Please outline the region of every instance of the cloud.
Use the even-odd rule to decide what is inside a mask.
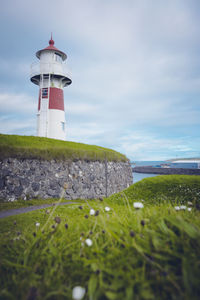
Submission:
[[[36,135],[36,119],[33,117],[29,117],[17,118],[16,116],[10,115],[10,116],[3,117],[5,116],[0,116],[0,132],[4,134],[9,134],[28,135]]]
[[[82,118],[84,118],[84,115],[87,119],[92,113],[93,117],[98,115],[100,106],[96,104],[97,103],[92,104],[85,102],[87,103],[80,103],[80,101],[75,102],[77,103],[70,102],[70,104],[69,105],[66,99],[66,101],[67,113],[69,112],[69,114],[74,116],[78,116]]]
[[[6,60],[7,59],[0,58],[0,63],[2,76],[6,74],[10,74],[10,76],[18,76],[26,78],[29,76],[30,72],[30,64],[29,62],[21,61],[13,61],[13,60],[12,56],[11,58]]]
[[[71,140],[85,143],[94,144],[94,143],[99,144],[98,141],[100,137],[101,139],[104,133],[104,132],[103,128],[100,128],[97,123],[87,122],[89,123],[79,123],[75,125],[71,126],[69,123],[68,134],[68,139]]]
[[[13,134],[36,135],[36,114],[37,106],[35,98],[34,98],[27,94],[17,93],[0,93],[0,132],[7,134]]]
[[[27,114],[32,114],[36,113],[36,102],[35,98],[34,98],[29,95],[25,94],[5,93],[0,93],[0,108],[1,106],[0,113],[3,114],[10,114],[15,113],[29,115]]]
[[[16,49],[11,59],[0,58],[0,63],[2,71],[2,79],[7,76],[9,82],[4,82],[4,93],[0,93],[1,113],[8,116],[15,115],[16,119],[23,115],[26,121],[21,123],[21,130],[27,126],[27,121],[36,113],[38,90],[34,87],[27,89],[25,82],[28,78],[30,62],[22,56],[27,49],[23,45],[33,45],[33,52],[27,55],[34,55],[35,50],[45,47],[51,31],[53,32],[57,47],[68,53],[68,62],[72,70],[73,79],[72,85],[65,89],[65,98],[66,116],[68,124],[68,138],[74,140],[110,147],[125,152],[128,156],[137,157],[163,157],[176,152],[192,153],[192,149],[196,151],[199,141],[196,137],[200,122],[199,116],[200,112],[199,100],[200,94],[200,20],[198,15],[199,7],[198,1],[170,0],[166,3],[158,1],[104,1],[77,0],[71,1],[66,0],[50,1],[29,1],[29,5],[23,0],[17,1],[17,6],[7,0],[3,5],[1,14],[7,22],[6,31],[11,27],[10,34],[16,35],[13,39],[6,39],[4,45],[11,43]],[[22,46],[18,41],[16,32],[24,32],[24,27],[28,33]],[[16,130],[17,123],[10,118],[9,131]],[[18,94],[13,86],[20,76],[21,80]],[[193,142],[179,137],[188,135]],[[17,52],[19,57],[14,57]]]
[[[194,140],[191,139],[191,137],[180,137],[176,138],[172,137],[170,138],[157,136],[149,132],[142,131],[140,132],[136,132],[128,133],[124,136],[120,138],[120,149],[133,160],[163,160],[172,158],[177,156],[182,157],[190,157],[199,156],[199,151],[198,146],[196,147],[194,146],[195,142],[199,143],[200,141],[199,136]]]

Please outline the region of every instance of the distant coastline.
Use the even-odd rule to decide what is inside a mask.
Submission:
[[[161,168],[149,166],[137,166],[131,169],[135,173],[141,173],[152,174],[169,175],[173,174],[182,175],[200,175],[200,169],[179,168]]]
[[[166,162],[177,163],[200,163],[200,158],[180,158],[178,159],[178,158],[176,159],[166,160]]]
[[[200,175],[200,158],[180,158],[178,159],[174,159],[163,161],[137,161],[133,163],[132,164],[132,169],[133,173],[144,174],[144,179],[146,176],[145,174],[159,175],[168,175],[172,174],[183,175]]]

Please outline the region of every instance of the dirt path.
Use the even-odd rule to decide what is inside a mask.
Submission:
[[[3,218],[10,216],[16,215],[32,211],[45,208],[50,207],[54,206],[52,205],[54,204],[44,204],[42,205],[26,207],[17,209],[12,209],[4,211],[0,211],[0,219]],[[77,202],[63,202],[58,205],[65,205],[75,203]]]

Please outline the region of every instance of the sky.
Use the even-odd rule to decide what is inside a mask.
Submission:
[[[200,0],[69,0],[1,0],[0,25],[0,134],[36,135],[36,118],[38,99],[38,87],[30,82],[30,65],[38,60],[35,55],[37,51],[47,46],[52,32],[56,47],[67,54],[67,65],[72,74],[72,84],[64,89],[67,127],[67,140],[111,148],[124,154],[132,161],[141,160],[162,160],[185,157],[200,157]]]

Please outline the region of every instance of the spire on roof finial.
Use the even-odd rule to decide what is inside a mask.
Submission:
[[[52,37],[52,31],[51,33],[51,40],[49,40],[49,45],[54,45],[54,41]]]

